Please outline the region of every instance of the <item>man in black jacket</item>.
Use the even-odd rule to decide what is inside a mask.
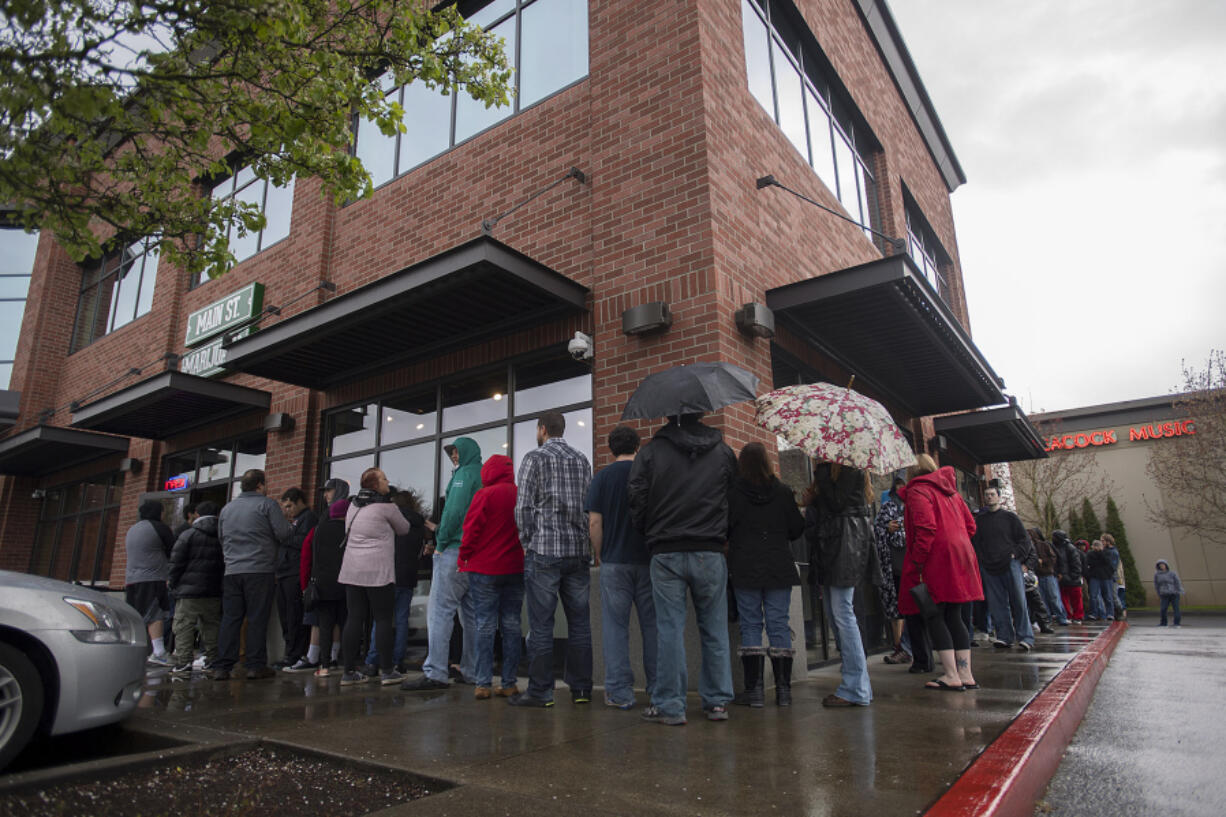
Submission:
[[[998,488],[989,487],[984,492],[985,506],[975,518],[976,530],[972,540],[980,565],[980,571],[988,607],[996,634],[993,644],[997,647],[1008,648],[1016,641],[1019,648],[1027,652],[1033,648],[1034,640],[1023,585],[1022,566],[1025,562],[1033,570],[1038,564],[1023,524],[1015,514],[1003,508]]]
[[[275,598],[283,636],[285,653],[284,658],[275,666],[279,669],[293,666],[306,654],[310,637],[310,627],[304,623],[300,579],[301,550],[306,537],[318,524],[318,517],[308,506],[306,494],[300,489],[295,487],[286,490],[281,496],[279,503],[286,518],[290,523],[292,532],[289,541],[279,544],[275,575],[276,582]]]
[[[727,720],[727,704],[734,698],[727,631],[727,566],[722,552],[727,538],[729,489],[736,473],[736,459],[720,431],[699,422],[700,414],[672,418],[637,455],[630,472],[628,495],[631,520],[644,537],[651,556],[651,576],[657,620],[657,680],[650,707],[643,712],[643,719],[668,725],[686,724],[685,701],[687,684],[684,645],[687,588],[693,598],[702,647],[702,669],[698,688],[708,720]]]
[[[205,668],[209,667],[218,658],[218,638],[221,616],[224,561],[217,531],[217,505],[210,500],[197,505],[195,521],[174,542],[169,561],[169,587],[176,600],[174,627],[176,647],[172,672],[177,675],[191,675],[194,655],[195,635],[199,632],[205,655]]]

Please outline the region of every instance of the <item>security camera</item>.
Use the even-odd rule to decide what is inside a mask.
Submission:
[[[583,332],[577,331],[574,337],[567,343],[567,350],[571,357],[577,361],[591,360],[593,357],[593,341],[591,337]]]
[[[35,500],[40,500],[46,497],[46,493],[45,489],[37,488],[39,489],[34,489],[30,497]]]

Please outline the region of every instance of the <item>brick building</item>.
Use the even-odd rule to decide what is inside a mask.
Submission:
[[[216,281],[191,280],[136,241],[91,264],[74,264],[48,235],[38,243],[9,386],[0,413],[11,426],[0,448],[0,567],[117,587],[123,581],[122,535],[149,494],[175,512],[189,498],[228,498],[244,468],[263,466],[272,494],[295,484],[313,492],[329,476],[355,477],[377,462],[394,482],[436,498],[450,471],[441,446],[461,433],[518,461],[532,441],[533,417],[548,407],[566,412],[568,441],[607,463],[603,442],[642,376],[676,364],[719,359],[747,367],[768,387],[820,380],[847,383],[883,401],[916,445],[959,467],[969,492],[978,463],[1033,454],[1038,441],[971,340],[949,196],[965,179],[884,0],[678,0],[666,3],[601,0],[499,0],[460,6],[504,37],[517,65],[518,98],[513,108],[491,111],[414,88],[396,89],[409,113],[409,133],[390,139],[357,123],[356,149],[378,184],[371,198],[339,207],[324,199],[317,179],[269,188],[241,168],[211,192],[263,203],[270,226],[236,243],[237,267]],[[752,406],[739,404],[714,416],[734,448],[769,437],[753,425]],[[575,362],[566,349],[577,331],[594,338],[592,358]],[[956,417],[950,434],[938,433],[930,417],[990,407],[1003,408]]]

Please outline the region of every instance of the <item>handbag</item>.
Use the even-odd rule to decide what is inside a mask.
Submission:
[[[316,608],[320,599],[318,585],[313,576],[309,581],[307,586],[302,593],[302,604],[304,612],[313,612]]]
[[[940,610],[932,598],[925,583],[919,583],[910,588],[910,592],[913,598],[919,607],[921,616],[925,619],[929,619],[934,618],[940,614]]]

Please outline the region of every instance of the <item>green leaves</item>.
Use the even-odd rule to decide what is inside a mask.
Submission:
[[[378,86],[375,75],[388,71],[398,85],[417,80],[451,93],[462,91],[487,104],[508,104],[510,72],[500,41],[463,22],[453,7],[433,12],[414,0],[155,0],[134,6],[123,0],[6,0],[7,26],[0,31],[0,67],[6,78],[0,92],[0,201],[15,203],[24,225],[54,232],[68,252],[78,260],[100,253],[100,243],[115,233],[163,236],[163,258],[196,273],[222,274],[232,264],[224,238],[230,228],[260,229],[263,216],[207,194],[208,181],[228,174],[230,156],[252,166],[257,176],[280,185],[295,177],[320,177],[326,194],[339,202],[370,194],[370,177],[349,153],[353,115],[372,121],[387,135],[404,130],[405,111]]]

